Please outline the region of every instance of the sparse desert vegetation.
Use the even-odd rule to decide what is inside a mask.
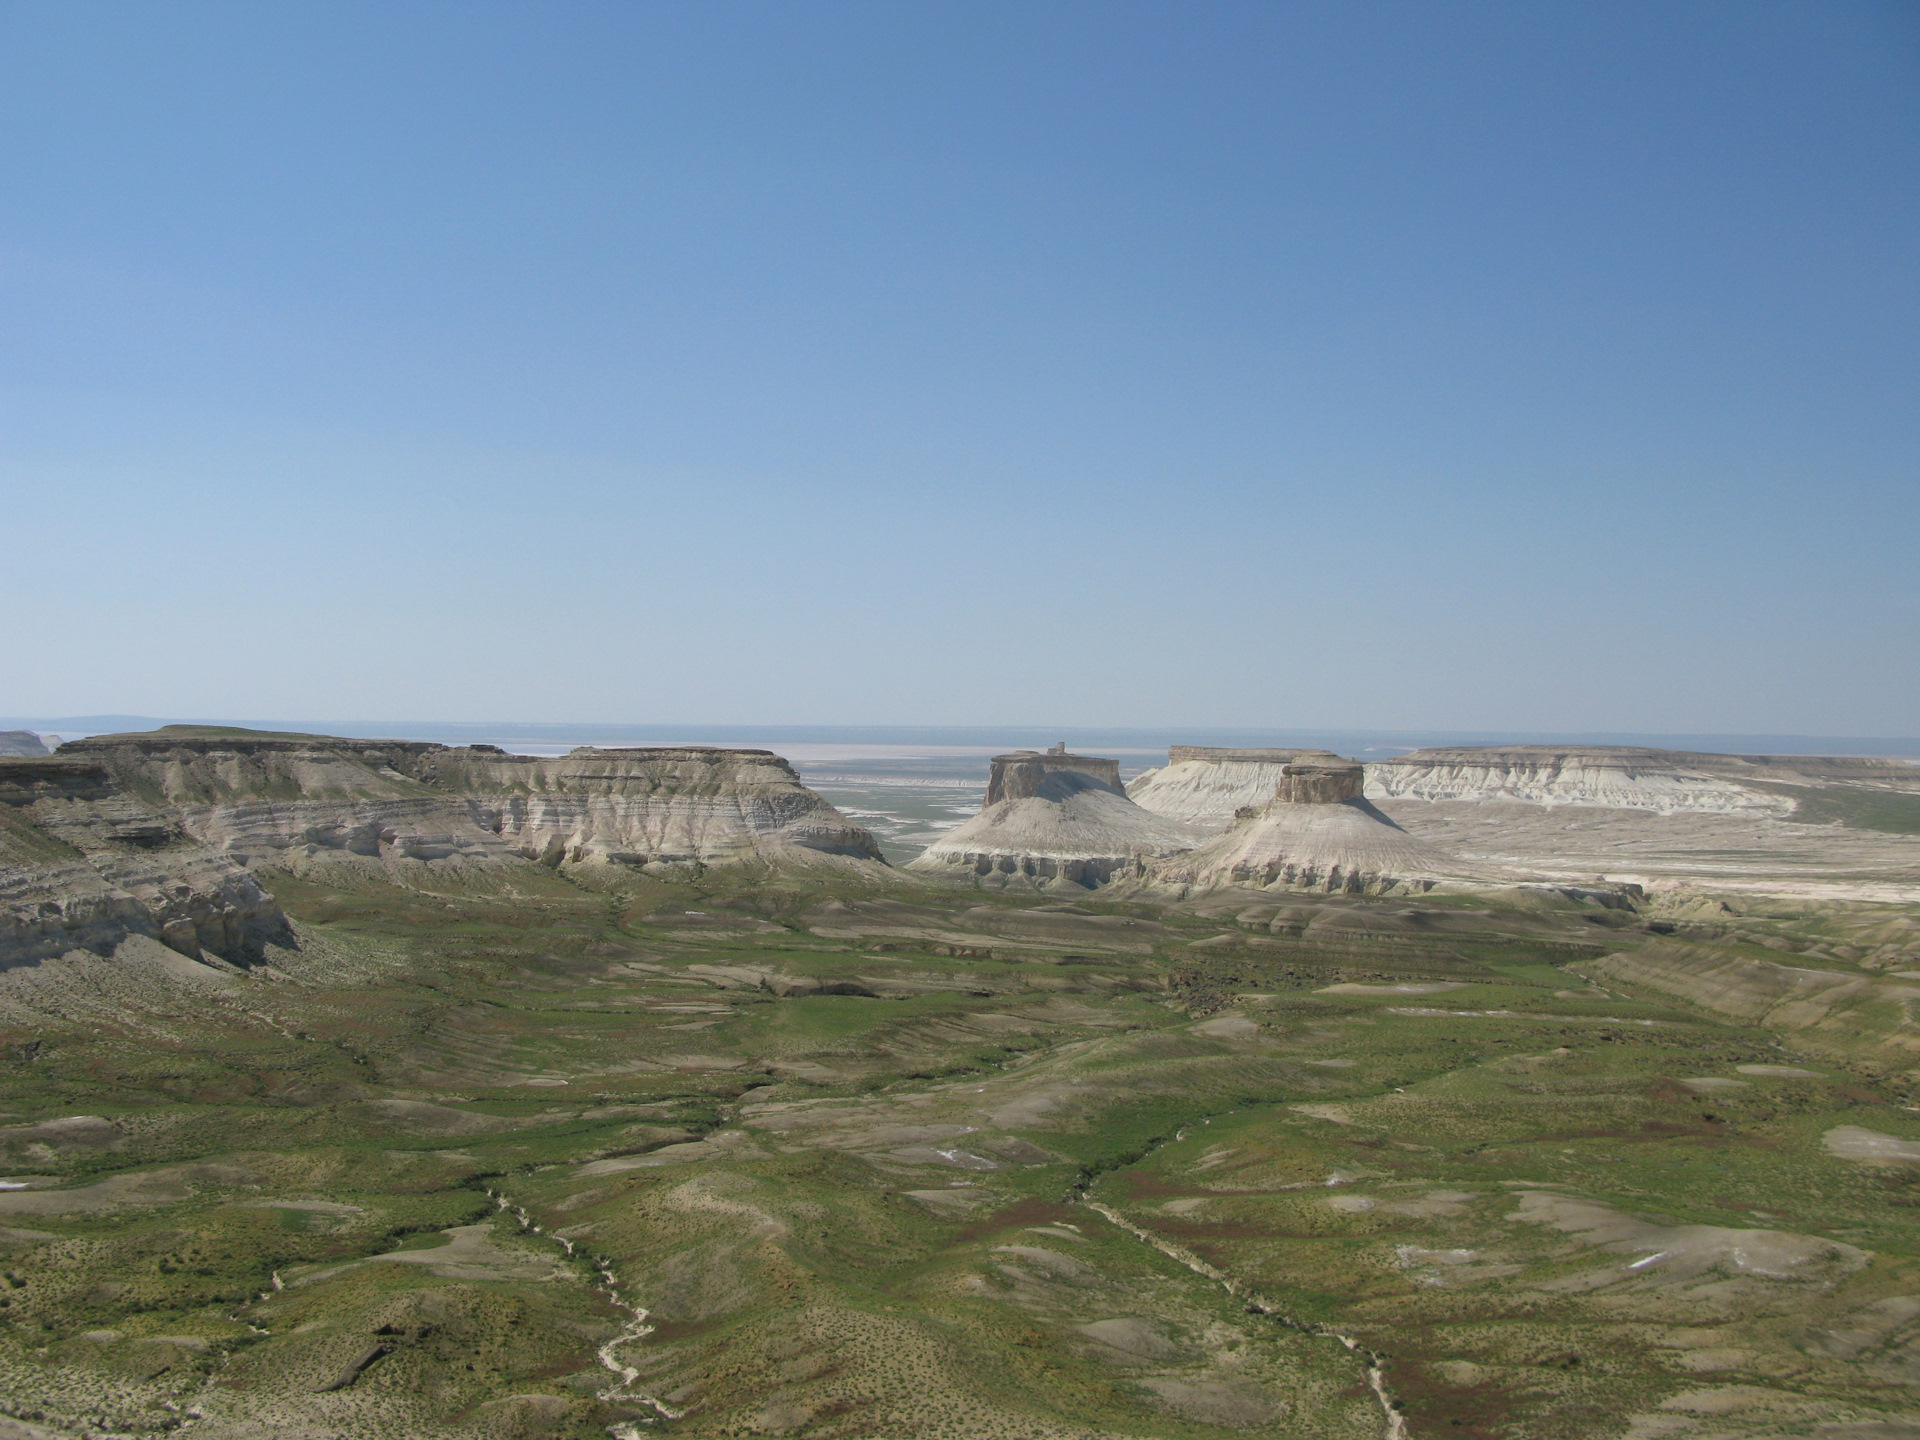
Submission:
[[[250,969],[191,962],[147,939],[6,973],[3,1007],[0,1393],[25,1434],[918,1436],[1895,1435],[1912,1409],[1920,1302],[1920,1120],[1910,1108],[1916,919],[1901,905],[1661,898],[1628,910],[1543,892],[1402,899],[1231,891],[1181,901],[1016,895],[901,877],[734,866],[677,879],[581,866],[515,892],[344,864],[324,873],[260,872],[290,926]]]

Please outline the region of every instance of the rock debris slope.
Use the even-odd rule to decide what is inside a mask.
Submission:
[[[1138,806],[1172,818],[1218,831],[1234,825],[1236,810],[1264,805],[1282,784],[1286,765],[1296,760],[1336,760],[1332,752],[1312,749],[1242,749],[1194,746],[1172,746],[1167,766],[1146,771],[1127,784],[1126,793]]]
[[[985,805],[978,814],[933,844],[907,868],[926,873],[971,876],[986,886],[1089,887],[1105,884],[1119,875],[1140,873],[1145,861],[1186,851],[1205,839],[1205,829],[1141,808],[1123,793],[1116,760],[1068,754],[1060,745],[1048,752],[1020,751],[994,757]]]
[[[203,951],[244,964],[284,937],[286,920],[251,870],[265,865],[299,874],[344,867],[417,888],[508,885],[535,865],[622,867],[659,875],[687,874],[701,866],[751,864],[858,871],[883,865],[873,838],[802,784],[786,761],[766,751],[706,749],[579,750],[555,759],[512,756],[496,749],[166,726],[162,731],[70,742],[51,758],[0,760],[0,964],[28,963],[77,948],[104,954],[127,935],[148,935],[190,956]]]
[[[1154,867],[1150,884],[1202,891],[1232,885],[1354,893],[1383,893],[1399,889],[1428,889],[1443,877],[1468,878],[1463,867],[1404,832],[1363,797],[1363,768],[1354,761],[1313,757],[1287,763],[1273,797],[1257,810],[1243,810],[1238,825],[1199,848]]]

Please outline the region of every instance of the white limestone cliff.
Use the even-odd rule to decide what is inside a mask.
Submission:
[[[1902,761],[1869,757],[1717,754],[1618,746],[1515,746],[1429,748],[1367,766],[1367,794],[1374,799],[1407,798],[1432,801],[1506,800],[1539,805],[1592,806],[1669,814],[1690,813],[1783,817],[1794,813],[1795,798],[1777,787],[1859,786],[1910,791],[1920,788],[1920,768]]]
[[[1093,887],[1140,871],[1145,861],[1190,849],[1206,837],[1204,829],[1140,808],[1122,790],[1115,760],[1071,755],[1058,746],[1052,753],[1022,751],[994,757],[986,803],[978,814],[933,844],[907,868],[923,873],[968,877],[989,887],[1044,888]]]
[[[1336,758],[1305,757],[1287,764],[1275,794],[1259,809],[1245,811],[1232,829],[1188,853],[1152,866],[1149,884],[1195,892],[1234,885],[1268,889],[1298,889],[1337,893],[1376,893],[1428,889],[1445,878],[1470,879],[1465,867],[1405,833],[1362,796],[1362,766]]]
[[[769,752],[712,749],[582,750],[554,759],[509,756],[497,749],[169,727],[161,731],[68,743],[53,757],[0,760],[0,969],[80,948],[104,954],[129,933],[151,936],[190,956],[202,951],[243,964],[286,935],[286,917],[252,871],[264,867],[300,874],[342,867],[418,888],[510,886],[535,865],[619,867],[677,876],[706,866],[747,864],[860,874],[885,873],[872,836],[802,784],[788,763]]]
[[[802,784],[790,765],[772,752],[696,747],[601,750],[583,748],[558,758],[514,756],[488,746],[453,748],[430,744],[276,735],[213,736],[164,730],[145,735],[99,737],[62,746],[61,756],[96,761],[123,791],[154,796],[190,838],[227,853],[300,871],[306,863],[351,857],[384,863],[413,862],[456,868],[528,859],[547,864],[686,865],[831,856],[877,863],[879,853],[870,835]]]
[[[1281,784],[1287,764],[1297,759],[1334,759],[1331,751],[1304,749],[1244,749],[1192,746],[1172,746],[1167,766],[1145,771],[1126,785],[1126,794],[1139,806],[1174,819],[1220,831],[1234,824],[1237,810],[1265,805]]]
[[[512,845],[521,855],[548,863],[607,863],[631,866],[828,857],[877,861],[880,855],[871,835],[805,786],[785,759],[763,750],[582,748],[558,759],[534,759],[469,750],[441,752],[431,758],[431,783],[463,793],[474,823]]]
[[[1727,758],[1627,747],[1508,746],[1440,748],[1419,751],[1367,766],[1367,794],[1375,799],[1408,798],[1427,800],[1506,800],[1542,805],[1599,806],[1670,814],[1683,811],[1786,815],[1793,810],[1793,799],[1742,784],[1738,775],[1711,772],[1702,762]]]

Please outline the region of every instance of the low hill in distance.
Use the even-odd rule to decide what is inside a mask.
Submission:
[[[44,755],[50,753],[41,738],[36,732],[26,730],[0,730],[0,757],[28,757]]]

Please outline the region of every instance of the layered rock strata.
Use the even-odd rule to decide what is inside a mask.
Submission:
[[[1861,757],[1733,755],[1636,747],[1515,745],[1424,749],[1366,766],[1366,795],[1375,800],[1479,801],[1502,800],[1545,806],[1578,805],[1669,814],[1686,813],[1786,817],[1796,810],[1795,789],[1839,786],[1909,792],[1920,790],[1920,767],[1900,760]],[[1264,805],[1280,784],[1287,763],[1332,758],[1328,751],[1174,746],[1166,766],[1144,772],[1127,785],[1127,793],[1138,805],[1175,819],[1223,830],[1234,823],[1236,810]]]
[[[582,750],[554,759],[510,756],[497,749],[169,727],[163,731],[70,742],[51,758],[0,760],[0,965],[23,963],[78,947],[103,954],[128,934],[147,934],[183,952],[246,962],[286,933],[285,917],[251,871],[265,865],[298,873],[344,865],[412,886],[506,885],[533,866],[615,866],[673,875],[705,864],[874,868],[884,864],[871,836],[802,784],[787,762],[769,752],[710,749]]]
[[[1683,812],[1786,816],[1796,808],[1792,797],[1767,787],[1841,784],[1908,789],[1920,788],[1920,768],[1899,761],[1859,757],[1739,756],[1630,747],[1516,746],[1429,748],[1367,766],[1367,793],[1375,799],[1406,798],[1435,801],[1505,800],[1544,805],[1581,805],[1671,814]]]
[[[483,865],[514,858],[553,864],[677,865],[790,858],[790,851],[877,861],[873,837],[803,785],[787,761],[767,751],[693,747],[603,750],[584,747],[558,758],[516,756],[493,748],[263,734],[212,736],[162,731],[146,735],[98,737],[61,746],[59,759],[95,763],[124,792],[154,796],[189,836],[229,854],[299,870],[303,861],[346,855],[368,860]]]
[[[461,790],[474,824],[542,863],[607,863],[636,866],[832,856],[878,862],[881,856],[872,836],[803,784],[785,759],[763,750],[581,748],[556,759],[538,759],[472,750],[439,752],[428,767],[432,783]]]
[[[1288,762],[1271,798],[1261,807],[1244,811],[1235,827],[1189,853],[1153,866],[1151,884],[1201,891],[1231,885],[1344,893],[1375,893],[1428,888],[1444,877],[1464,877],[1463,868],[1410,836],[1363,797],[1364,767],[1332,755]]]
[[[1120,785],[1117,761],[1069,754],[1058,746],[1051,752],[1020,751],[993,757],[986,803],[978,814],[932,845],[907,868],[925,873],[968,876],[988,886],[1089,888],[1107,883],[1120,875],[1138,875],[1146,861],[1188,850],[1205,838],[1205,830],[1141,808],[1129,799]]]
[[[1799,897],[1911,902],[1920,898],[1920,766],[1899,759],[1847,756],[1733,755],[1634,747],[1516,746],[1427,749],[1367,766],[1367,796],[1409,833],[1479,866],[1580,882],[1599,876],[1640,884],[1681,880]]]
[[[1283,781],[1289,762],[1337,759],[1330,751],[1306,749],[1241,749],[1194,746],[1171,746],[1167,766],[1144,772],[1127,785],[1126,792],[1137,805],[1173,819],[1219,831],[1233,825],[1238,810],[1265,805]]]
[[[1049,776],[1069,772],[1086,776],[1109,789],[1124,793],[1119,774],[1118,763],[1115,759],[1068,754],[1062,743],[1045,753],[1022,751],[996,757],[991,762],[989,783],[985,803],[990,806],[1001,801],[1027,798],[1039,794]]]
[[[191,839],[174,815],[119,787],[105,767],[91,761],[54,757],[0,761],[0,968],[52,958],[77,948],[105,954],[130,935],[145,935],[190,956],[205,951],[236,961],[258,958],[266,944],[287,939],[287,923],[273,897],[241,863]]]

